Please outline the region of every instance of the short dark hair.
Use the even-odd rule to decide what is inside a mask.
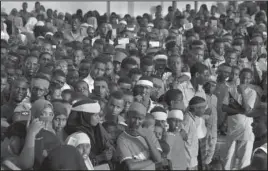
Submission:
[[[115,122],[111,121],[104,121],[106,122],[102,123],[102,125],[105,129],[105,130],[109,129],[107,128],[111,126],[113,127],[116,127],[117,125]]]
[[[176,100],[178,96],[182,95],[182,91],[178,89],[171,89],[167,91],[164,96],[164,100],[169,107],[171,105],[171,101],[172,101]]]
[[[208,67],[205,65],[199,62],[198,62],[194,64],[190,69],[191,76],[194,77],[196,73],[202,73],[206,70],[208,70]]]
[[[251,74],[252,77],[253,75],[253,71],[249,68],[243,68],[240,72],[240,77],[243,73],[247,73],[246,72]]]
[[[125,69],[127,67],[125,66],[129,64],[132,65],[138,65],[135,59],[131,58],[127,58],[123,59],[123,60],[121,64],[121,68]]]
[[[107,78],[105,77],[98,77],[94,79],[95,82],[99,81],[103,81],[107,83],[108,86],[109,84],[109,82]]]
[[[111,99],[112,98],[120,100],[123,100],[124,93],[123,92],[119,90],[120,91],[115,91],[111,93],[110,98]]]
[[[129,77],[131,78],[133,75],[137,74],[135,75],[142,75],[142,73],[140,69],[138,68],[133,68],[129,71],[128,76]]]
[[[153,62],[152,58],[148,57],[145,57],[141,59],[141,67],[148,66],[153,66]]]
[[[128,77],[120,77],[117,83],[117,84],[124,83],[128,84],[132,84],[131,79]]]
[[[55,70],[53,73],[53,77],[58,76],[66,77],[65,73],[63,71],[59,69]]]

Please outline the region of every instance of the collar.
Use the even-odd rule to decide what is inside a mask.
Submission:
[[[195,116],[189,111],[188,110],[188,114],[195,122]]]

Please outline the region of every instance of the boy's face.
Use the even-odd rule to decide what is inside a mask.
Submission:
[[[61,131],[65,126],[67,122],[67,118],[66,116],[62,114],[63,115],[59,115],[55,117],[54,116],[53,123],[53,127],[56,132]]]
[[[28,58],[26,62],[25,63],[25,70],[26,74],[30,76],[34,75],[37,71],[39,67],[38,60],[38,59],[34,57],[32,58]]]
[[[223,55],[224,54],[225,46],[224,48],[224,43],[217,43],[215,46],[214,50],[220,55]]]
[[[227,62],[230,66],[234,66],[237,65],[237,55],[234,53],[229,54],[226,58],[226,64]]]
[[[124,107],[124,111],[128,111],[128,110],[130,106],[134,100],[134,97],[131,95],[124,95],[124,100],[125,102]]]
[[[60,87],[63,87],[66,82],[66,78],[62,76],[57,75],[57,77],[56,75],[52,81],[52,82],[56,83],[60,85]]]
[[[63,100],[67,101],[68,102],[71,100],[72,96],[70,93],[65,93],[61,95]]]
[[[73,86],[79,79],[79,75],[77,71],[73,71],[69,73],[68,72],[67,79],[67,83]]]
[[[122,91],[130,91],[132,87],[132,85],[127,83],[120,83],[119,86]]]
[[[181,72],[182,64],[181,58],[180,57],[176,58],[177,57],[171,57],[170,59],[169,57],[168,64],[169,68],[173,71],[172,72],[178,73],[176,72]]]
[[[108,93],[108,89],[109,91],[107,83],[104,81],[94,81],[94,94],[102,98],[106,98],[106,97]]]
[[[199,107],[194,107],[194,112],[196,116],[200,117],[204,115],[206,108],[206,106],[197,106]]]
[[[240,83],[242,84],[246,84],[246,85],[251,83],[252,79],[252,77],[251,73],[247,72],[245,72],[241,74],[240,77]]]
[[[182,94],[178,94],[176,98],[176,100],[171,100],[170,104],[171,106],[170,107],[171,109],[175,109],[184,110],[185,108],[183,100],[183,95]]]
[[[89,96],[89,91],[87,83],[83,82],[79,83],[76,85],[75,91],[77,92],[80,92],[87,97]]]
[[[112,141],[116,141],[117,135],[117,128],[114,126],[108,126],[106,131],[107,131],[109,135],[112,140]]]
[[[112,114],[113,115],[118,115],[123,111],[124,107],[124,100],[122,99],[116,99],[112,97],[109,101],[107,106],[108,112]]]
[[[40,59],[39,61],[40,65],[44,66],[48,63],[52,61],[52,56],[48,54],[43,54]]]
[[[240,70],[235,68],[233,69],[232,70],[232,71],[230,75],[230,81],[235,81],[239,79],[239,76]]]
[[[153,65],[151,66],[146,65],[142,67],[143,76],[151,76],[151,75],[154,71],[154,66]]]
[[[73,61],[75,66],[79,66],[81,62],[85,57],[82,51],[80,50],[76,50],[78,51],[74,51],[74,61]]]
[[[7,82],[7,78],[1,78],[1,94],[5,88],[6,88],[8,83]]]
[[[61,99],[61,89],[55,89],[52,95],[52,99],[50,100]]]
[[[155,135],[158,140],[161,140],[162,138],[163,132],[163,128],[158,126],[155,126],[154,131]]]
[[[106,65],[103,63],[98,62],[98,64],[97,62],[94,66],[94,69],[92,70],[91,75],[93,78],[102,77],[104,74],[106,69]]]
[[[167,121],[169,125],[169,131],[172,132],[177,131],[175,130],[180,130],[182,126],[182,121],[176,118],[168,118]]]
[[[78,73],[79,71],[79,77],[82,79],[86,78],[89,74],[90,72],[90,63],[84,63],[80,64],[80,65]]]

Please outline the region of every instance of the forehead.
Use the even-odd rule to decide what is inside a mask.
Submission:
[[[251,72],[249,72],[245,71],[247,72],[243,72],[242,71],[241,76],[246,77],[252,77],[252,76]]]
[[[120,103],[124,102],[124,99],[119,99],[112,97],[111,96],[110,102],[113,103]]]
[[[101,80],[96,80],[98,81],[94,81],[94,85],[97,86],[107,86],[108,87],[107,83],[105,82],[107,81]]]
[[[96,62],[95,67],[101,67],[105,68],[106,66],[107,65],[101,62]]]
[[[38,60],[36,57],[30,57],[28,58],[27,58],[26,62],[36,62],[37,64]]]
[[[153,78],[153,80],[152,80],[154,84],[158,84],[159,85],[163,84],[163,81],[161,79],[157,78]]]

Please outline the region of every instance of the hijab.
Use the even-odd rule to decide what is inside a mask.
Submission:
[[[41,170],[87,170],[87,168],[82,157],[79,152],[75,147],[68,145],[62,145],[50,152],[50,153],[44,160],[41,167]]]
[[[101,124],[97,124],[96,126],[91,126],[90,123],[90,118],[92,114],[93,113],[79,112],[75,111],[71,111],[66,125],[65,130],[68,135],[72,134],[72,133],[80,131],[85,133],[89,136],[92,146],[90,154],[90,156],[94,157],[102,153],[106,148],[107,142],[110,143],[109,135],[108,134]]]
[[[98,25],[96,17],[90,17],[87,19],[87,23],[90,25],[92,25],[95,30],[97,29]]]
[[[70,145],[76,147],[81,144],[91,144],[90,139],[87,134],[86,134],[82,132],[77,132],[72,134],[65,140],[67,141],[65,141],[67,145]],[[88,170],[94,170],[94,168],[88,156],[83,156],[84,160],[85,163]]]
[[[34,26],[35,26],[38,21],[37,20],[35,17],[30,17],[27,22],[25,26],[27,32],[33,33]]]

